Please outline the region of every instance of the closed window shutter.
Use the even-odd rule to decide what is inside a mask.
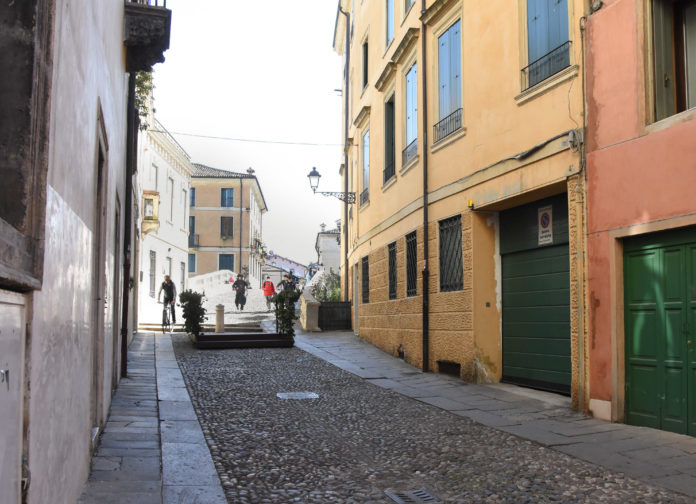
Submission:
[[[546,4],[547,0],[528,0],[527,5],[528,31],[528,62],[532,63],[546,54],[546,25],[545,20]]]
[[[459,21],[450,28],[450,79],[450,90],[451,96],[450,101],[450,114],[461,108],[461,25]]]
[[[370,143],[369,130],[363,135],[363,185],[362,189],[364,190],[369,188],[369,157]]]
[[[567,0],[547,0],[551,3],[548,5],[549,11],[548,46],[547,53],[567,42],[569,38]]]
[[[438,62],[439,96],[439,118],[442,119],[450,114],[450,88],[451,84],[450,77],[450,70],[449,59],[450,55],[449,40],[449,31],[439,37]]]
[[[417,136],[417,86],[416,81],[417,71],[415,63],[407,73],[406,94],[407,122],[406,126],[407,132],[406,136],[407,144],[410,144]]]

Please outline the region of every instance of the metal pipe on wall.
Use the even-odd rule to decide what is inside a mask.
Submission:
[[[427,144],[428,102],[427,97],[426,72],[421,70],[422,86],[422,97],[423,101],[422,106],[423,114],[422,143],[423,165],[423,200],[424,256],[424,266],[422,272],[422,332],[423,364],[422,368],[424,372],[429,372],[429,257],[428,234],[429,236],[428,213],[428,165]],[[426,25],[423,20],[426,12],[426,1],[422,0],[421,11],[421,69],[426,68]]]
[[[349,81],[350,53],[350,13],[342,10],[340,0],[339,0],[338,9],[341,14],[345,16],[346,22],[345,56],[344,77],[344,180],[344,193],[347,195],[349,187],[348,180],[349,167],[348,164],[348,157],[349,99],[350,94]],[[348,203],[344,198],[344,218],[343,223],[344,245],[344,269],[343,273],[344,283],[344,301],[348,302],[348,272],[349,274],[348,261]]]

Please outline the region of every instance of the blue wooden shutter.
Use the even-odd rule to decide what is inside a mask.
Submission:
[[[388,45],[394,37],[394,0],[386,0],[386,17],[387,15],[386,30],[387,34],[386,39]]]
[[[406,142],[408,146],[417,136],[417,68],[415,63],[407,73],[406,80],[406,114],[407,118],[406,123]]]
[[[549,52],[565,43],[569,40],[568,14],[567,5],[567,0],[549,0],[549,25],[548,34],[549,38],[548,42],[549,46],[547,52]]]
[[[462,104],[461,95],[461,23],[458,21],[449,29],[450,38],[450,113],[460,109]]]
[[[546,4],[548,0],[528,0],[527,5],[528,33],[528,62],[530,64],[546,54],[546,24],[545,20],[546,14]]]
[[[363,185],[362,189],[363,191],[369,188],[369,153],[370,147],[369,139],[370,141],[369,130],[363,135]]]
[[[439,37],[438,42],[439,47],[438,52],[439,104],[439,118],[443,120],[450,112],[450,101],[451,93],[450,88],[451,84],[450,77],[450,67],[449,63],[450,55],[450,49],[449,30]]]

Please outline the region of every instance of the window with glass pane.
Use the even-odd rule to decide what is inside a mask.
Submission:
[[[414,158],[417,152],[417,66],[414,62],[406,74],[405,99],[406,108],[405,112],[406,122],[406,147],[403,152],[402,166],[407,164],[410,160]]]
[[[369,154],[370,152],[370,133],[368,129],[363,135],[362,139],[363,155],[363,166],[362,189],[360,201],[360,205],[369,201],[369,184],[370,162]]]
[[[387,45],[393,40],[394,36],[394,0],[386,0],[386,41]]]
[[[369,48],[368,43],[369,42],[365,41],[362,46],[362,87],[365,88],[369,82],[368,75],[368,60]]]
[[[524,74],[526,81],[525,88],[531,87],[570,65],[569,55],[569,30],[567,0],[527,0],[528,57],[528,65]]]
[[[222,216],[220,219],[220,234],[222,238],[233,238],[233,217],[229,216]]]
[[[461,108],[461,24],[459,20],[438,38],[438,59],[439,101],[439,118],[443,119]]]
[[[192,207],[196,206],[196,189],[197,188],[193,187],[191,188],[190,189],[190,206]]]
[[[696,0],[652,0],[654,63],[655,120],[659,120],[691,108],[696,107]]]
[[[218,270],[227,270],[234,271],[235,261],[234,254],[219,254],[219,265]]]
[[[231,188],[221,188],[221,207],[234,207],[234,190]]]
[[[404,12],[407,14],[414,3],[414,0],[404,0]]]
[[[415,296],[417,292],[417,236],[415,231],[406,235],[406,254],[407,296]]]
[[[156,269],[156,251],[150,251],[150,258],[149,279],[149,283],[150,297],[155,297]]]
[[[397,266],[396,243],[394,242],[388,245],[388,277],[389,299],[392,300],[397,298]]]
[[[461,216],[459,215],[454,217],[440,221],[439,224],[439,241],[440,247],[439,254],[440,276],[440,292],[463,290],[462,236],[461,221]]]
[[[385,183],[395,176],[395,98],[393,94],[385,104],[385,157],[383,178],[383,182]]]
[[[188,255],[188,264],[189,272],[191,273],[195,273],[196,271],[196,254],[192,253],[191,253],[189,254]]]

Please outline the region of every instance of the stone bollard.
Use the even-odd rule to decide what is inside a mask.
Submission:
[[[224,305],[218,304],[216,307],[216,333],[220,333],[224,332],[225,327],[224,320]]]

